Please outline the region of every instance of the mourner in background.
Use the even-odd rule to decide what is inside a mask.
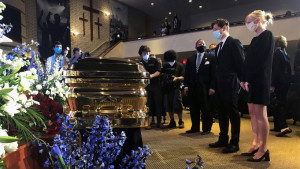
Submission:
[[[190,106],[190,110],[192,125],[190,130],[186,131],[186,133],[191,133],[200,132],[200,112],[201,110],[202,128],[202,135],[209,134],[211,130],[212,122],[212,115],[210,111],[209,113],[208,106],[208,96],[215,93],[214,71],[213,56],[209,54],[205,53],[206,45],[204,40],[201,39],[196,42],[195,47],[197,53],[187,59],[184,77],[184,94],[189,96],[191,101]]]
[[[76,63],[80,58],[81,57],[81,53],[82,53],[80,49],[78,48],[74,48],[73,51],[73,58],[72,56],[69,60],[69,65]]]
[[[286,100],[287,94],[290,86],[291,74],[290,56],[286,53],[287,41],[287,39],[283,36],[277,36],[273,39],[275,39],[275,50],[273,60],[272,71],[271,92],[276,94],[275,95],[277,102],[278,100],[275,110],[275,112],[273,112],[274,120],[274,129],[270,130],[272,131],[276,131],[281,132],[275,136],[280,137],[281,137],[287,134],[292,132],[292,131],[288,126],[286,122]]]
[[[116,43],[122,40],[123,36],[122,38],[122,33],[120,28],[118,27],[116,30],[116,31],[114,35],[114,43]]]
[[[179,33],[180,31],[181,24],[181,20],[179,20],[179,19],[177,15],[178,14],[174,14],[173,19],[173,33]]]
[[[215,52],[216,44],[212,43],[214,44],[210,44],[209,46],[208,53],[214,55],[215,55]]]
[[[176,127],[176,123],[174,119],[174,113],[178,115],[179,120],[178,125],[179,128],[184,128],[184,123],[182,120],[182,113],[183,109],[181,93],[180,88],[181,84],[184,79],[183,74],[184,76],[184,68],[182,64],[176,61],[177,55],[175,51],[174,50],[170,50],[164,53],[164,61],[168,63],[163,65],[162,73],[163,73],[163,88],[164,93],[163,95],[165,112],[169,112],[170,120],[170,124],[169,122],[168,128],[172,128]]]
[[[150,53],[150,48],[147,46],[142,45],[144,46],[141,46],[138,52],[139,54],[142,58],[140,62],[144,67],[150,74],[150,83],[146,88],[148,96],[147,105],[150,109],[150,116],[156,116],[157,118],[157,128],[164,128],[164,127],[161,123],[161,113],[162,99],[161,84],[159,76],[161,71],[161,67],[157,60],[153,58],[149,57]]]
[[[222,152],[225,153],[231,153],[235,152],[239,150],[240,123],[240,118],[238,108],[238,92],[240,87],[239,82],[243,74],[244,57],[243,50],[243,46],[239,40],[232,38],[229,34],[229,22],[224,19],[216,19],[211,25],[213,30],[213,34],[216,39],[220,40],[220,43],[217,45],[215,53],[216,53],[216,82],[217,86],[216,89],[216,93],[218,97],[220,106],[219,119],[220,132],[218,141],[214,143],[208,144],[212,148],[221,147],[225,147]],[[229,124],[229,120],[231,124],[231,139],[229,143],[228,142],[229,138],[228,134]]]
[[[247,16],[245,20],[247,29],[251,32],[255,32],[256,36],[252,40],[247,50],[247,56],[245,62],[245,72],[246,76],[241,83],[242,88],[248,92],[248,107],[251,120],[253,140],[252,141],[252,145],[247,153],[242,153],[242,155],[255,157],[248,159],[248,161],[255,162],[262,161],[260,160],[264,159],[269,162],[269,152],[267,149],[267,142],[269,131],[269,124],[267,114],[267,106],[270,102],[270,95],[271,77],[272,65],[274,50],[274,40],[272,32],[266,29],[267,25],[272,23],[272,14],[259,10],[255,10]]]
[[[153,54],[150,54],[150,57],[156,59],[157,59],[158,62],[160,67],[161,67],[162,69],[163,65],[161,58],[155,58],[157,57]],[[162,106],[162,113],[161,114],[163,118],[163,124],[167,123],[166,122],[166,113],[164,107]],[[162,101],[161,105],[165,105],[164,104],[164,99],[161,99]],[[152,118],[152,122],[150,123],[155,124],[154,119],[155,118]],[[161,76],[163,75],[161,73],[159,77],[162,84]],[[161,88],[162,90],[162,94],[163,92],[163,88]]]
[[[67,57],[68,51],[67,49],[63,51],[62,50],[62,44],[58,41],[56,41],[53,46],[54,54],[55,55],[53,55],[48,58],[47,57],[46,67],[47,69],[47,65],[48,66],[52,67],[50,68],[50,72],[52,72],[54,70],[54,66],[56,62],[59,62],[59,66],[65,68],[66,68],[67,64],[66,55]]]

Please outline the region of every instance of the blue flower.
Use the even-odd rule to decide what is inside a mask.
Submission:
[[[43,153],[44,149],[40,149],[39,152],[41,155]]]
[[[57,144],[54,144],[50,152],[52,156],[56,158],[56,155],[61,155],[62,154],[60,149]]]
[[[49,159],[48,157],[46,160],[47,161],[45,161],[43,166],[47,168],[48,167],[50,166]]]

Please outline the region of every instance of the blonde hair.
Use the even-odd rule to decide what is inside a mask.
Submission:
[[[271,13],[270,12],[266,12],[261,10],[256,10],[254,11],[247,16],[248,17],[254,18],[256,19],[260,18],[262,24],[266,25],[274,23],[273,22],[273,17]]]
[[[275,36],[274,38],[275,42],[275,46],[277,47],[286,48],[287,46],[287,41],[286,37],[285,37],[281,35],[279,36]]]

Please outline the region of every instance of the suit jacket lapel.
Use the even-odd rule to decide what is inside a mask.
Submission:
[[[223,49],[226,49],[228,45],[230,40],[232,39],[231,36],[228,36],[228,37],[223,45],[222,49],[221,48],[221,52],[220,50],[218,57],[221,53],[223,53],[224,50]]]
[[[192,65],[191,63],[192,67],[191,65],[192,71],[196,72],[196,64],[197,54],[195,54],[192,59]]]
[[[200,68],[202,68],[205,62],[207,57],[205,53],[204,54],[200,64]]]

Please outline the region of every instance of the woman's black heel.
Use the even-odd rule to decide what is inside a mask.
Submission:
[[[270,155],[269,150],[267,150],[264,155],[260,158],[258,159],[252,159],[254,158],[247,159],[247,161],[254,162],[259,162],[263,160],[264,158],[266,162],[267,161],[270,161]]]
[[[258,152],[258,147],[255,151],[254,149],[251,153],[243,153],[240,155],[245,156],[254,156],[255,153]]]

